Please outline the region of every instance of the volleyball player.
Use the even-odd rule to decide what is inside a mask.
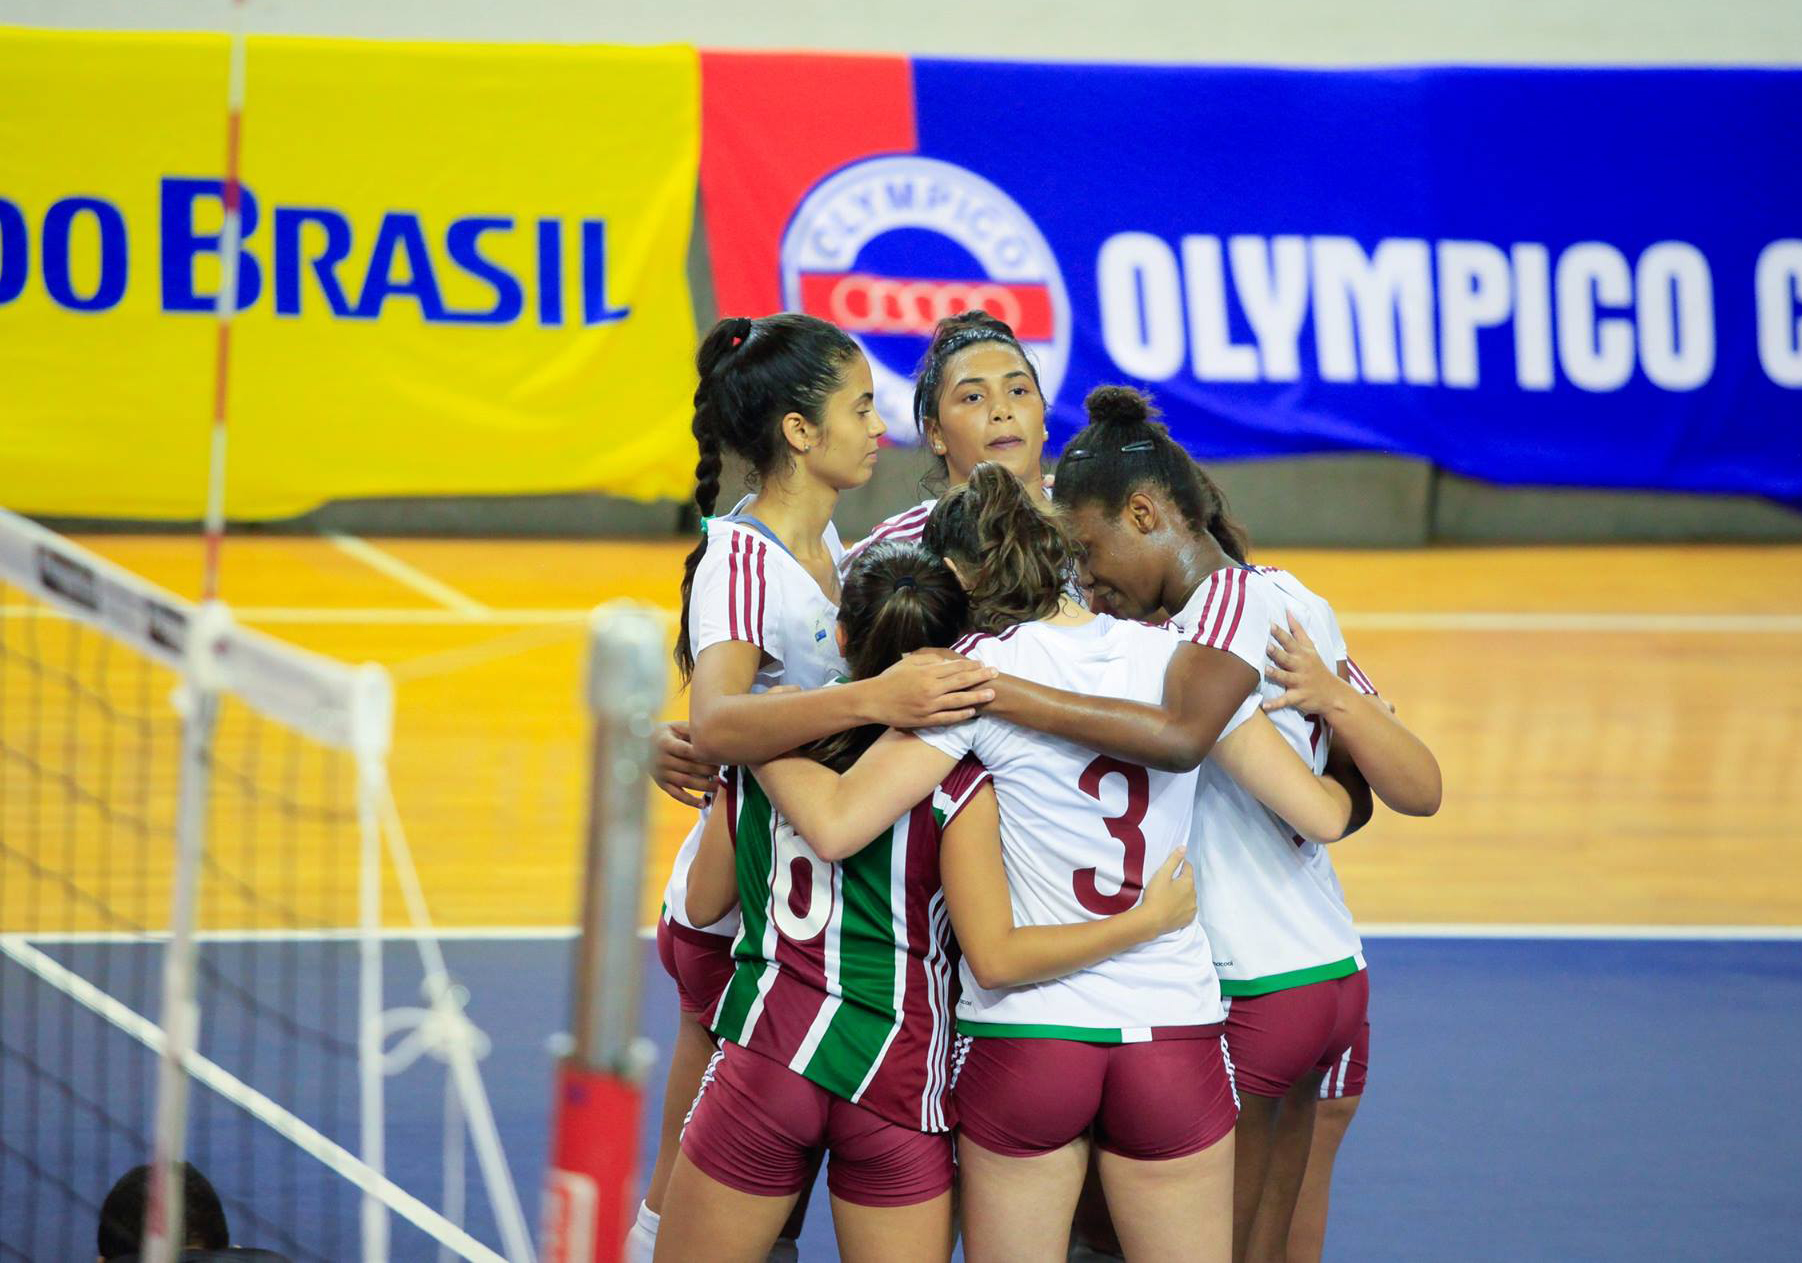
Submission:
[[[723,319],[699,346],[693,429],[698,448],[696,503],[705,518],[716,506],[724,452],[739,456],[757,476],[758,490],[725,516],[710,520],[685,565],[676,658],[690,689],[691,736],[695,757],[714,763],[746,763],[774,756],[821,737],[869,722],[917,725],[965,715],[990,694],[971,690],[988,672],[956,662],[905,660],[879,676],[817,694],[818,687],[842,675],[843,663],[833,633],[842,549],[830,520],[840,492],[870,478],[884,424],[875,411],[869,365],[854,343],[836,327],[809,316],[781,314],[758,319]],[[680,1123],[714,1049],[697,1015],[710,1009],[730,974],[728,951],[734,920],[698,927],[686,915],[685,880],[703,825],[698,821],[676,858],[658,928],[659,956],[676,981],[681,1011],[665,1095],[660,1153],[628,1244],[635,1260],[650,1255]],[[784,683],[806,693],[770,693]]]
[[[966,758],[928,795],[867,846],[833,864],[821,861],[743,768],[728,772],[727,809],[713,813],[689,879],[688,912],[707,921],[740,902],[745,917],[734,947],[736,970],[712,1018],[723,1045],[684,1131],[658,1246],[673,1258],[760,1259],[804,1186],[809,1163],[825,1149],[841,1258],[859,1261],[948,1259],[952,1242],[950,1110],[944,1097],[950,1071],[950,915],[964,956],[984,978],[1034,981],[1076,969],[1194,920],[1194,887],[1171,863],[1148,883],[1143,901],[1113,917],[1066,926],[1015,930],[1003,891],[998,914],[970,900],[979,883],[953,876],[966,868],[1001,864],[994,801],[986,769]],[[950,570],[918,544],[887,542],[865,551],[847,574],[837,631],[854,679],[871,677],[914,648],[950,644],[965,627],[966,597]],[[848,732],[812,746],[810,757],[842,770],[882,732],[879,725]],[[730,813],[736,849],[721,825]]]
[[[1234,1259],[1283,1260],[1310,1143],[1323,1068],[1344,1058],[1365,1024],[1368,993],[1361,943],[1324,847],[1274,817],[1217,766],[1201,771],[1192,845],[1205,924],[1228,1002],[1227,1035],[1242,1095],[1234,1201]],[[1131,617],[1173,610],[1173,625],[1192,638],[1213,644],[1249,615],[1285,638],[1279,653],[1314,653],[1307,627],[1356,680],[1330,607],[1287,572],[1245,565],[1244,540],[1211,482],[1159,424],[1146,396],[1124,388],[1101,388],[1087,399],[1091,423],[1068,447],[1059,462],[1056,492],[1085,548],[1084,575],[1099,603]],[[1334,737],[1378,795],[1398,809],[1425,815],[1437,808],[1439,771],[1429,751],[1381,706],[1335,676],[1338,693],[1285,691],[1283,681],[1302,677],[1266,662],[1260,697],[1297,753],[1323,772]],[[1247,592],[1263,586],[1280,602],[1269,613],[1248,609]]]
[[[1033,363],[1010,327],[983,310],[974,310],[940,320],[916,376],[914,399],[915,424],[921,439],[938,456],[938,467],[931,481],[962,487],[978,463],[992,460],[1014,474],[1041,503],[1048,500],[1042,466],[1043,447],[1048,437],[1045,422],[1046,404]],[[659,724],[654,746],[653,779],[666,794],[685,805],[699,808],[715,782],[718,770],[697,755],[687,721]],[[918,540],[937,496],[885,519],[845,553],[845,566],[866,546],[884,540]]]
[[[1013,921],[1036,927],[1105,916],[1135,905],[1147,873],[1186,847],[1194,802],[1194,767],[1235,713],[1246,738],[1267,728],[1241,706],[1257,684],[1246,654],[1262,655],[1263,632],[1237,631],[1220,646],[1196,648],[1165,630],[1092,614],[1068,595],[1071,544],[1056,516],[1036,509],[1014,475],[985,464],[932,510],[924,542],[943,553],[969,591],[976,635],[958,647],[1051,690],[1002,677],[994,709],[970,724],[883,737],[843,776],[805,760],[783,759],[757,775],[822,859],[852,852],[973,751],[994,772],[1003,864],[992,865]],[[1219,996],[1204,932],[1193,923],[1056,981],[1016,987],[964,965],[957,1088],[967,1256],[973,1258],[1062,1258],[1093,1132],[1109,1197],[1129,1250],[1144,1257],[1224,1260],[1230,1255],[1233,1095],[1221,1043]],[[1293,768],[1306,787],[1291,814],[1336,838],[1352,812],[1345,790],[1314,778],[1286,748],[1263,772]],[[1064,736],[1055,740],[1004,722],[1008,709]]]
[[[1284,692],[1264,703],[1267,709],[1289,707],[1302,715],[1323,715],[1342,744],[1366,741],[1355,757],[1373,768],[1374,781],[1387,805],[1406,814],[1431,815],[1439,804],[1440,786],[1436,764],[1401,753],[1388,759],[1369,743],[1371,735],[1381,739],[1387,731],[1379,716],[1372,724],[1356,704],[1361,696],[1376,697],[1375,687],[1349,657],[1343,657],[1345,677],[1330,668],[1300,625],[1293,622],[1289,629],[1273,629],[1272,670],[1266,676]],[[1287,1241],[1287,1263],[1319,1263],[1324,1249],[1332,1175],[1338,1151],[1361,1102],[1369,1066],[1370,1023],[1367,1017],[1349,1048],[1337,1059],[1327,1058],[1318,1068],[1322,1073],[1312,1136]]]
[[[937,468],[928,481],[946,484],[950,490],[965,485],[977,464],[992,461],[1014,475],[1037,501],[1049,500],[1041,462],[1048,435],[1045,417],[1047,407],[1035,368],[1010,326],[979,308],[940,320],[915,378],[914,421],[921,440],[937,456]],[[878,523],[847,555],[854,558],[859,549],[881,540],[918,540],[937,497],[933,496]]]

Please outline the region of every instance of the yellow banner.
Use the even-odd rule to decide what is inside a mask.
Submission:
[[[698,159],[698,69],[693,49],[383,43],[256,37],[248,41],[241,146],[244,246],[230,356],[227,513],[240,519],[286,516],[341,497],[593,490],[640,498],[687,495],[693,473],[688,421],[694,329],[685,269]],[[204,509],[214,385],[230,45],[223,37],[71,34],[0,29],[0,75],[9,104],[0,114],[0,505],[35,513],[197,518]]]

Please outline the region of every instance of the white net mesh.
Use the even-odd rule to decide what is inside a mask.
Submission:
[[[102,1199],[121,1173],[152,1158],[159,1059],[184,990],[198,1005],[200,1023],[176,1093],[164,1088],[162,1107],[191,1159],[219,1190],[236,1240],[307,1260],[427,1256],[433,1243],[465,1258],[528,1257],[523,1223],[473,1063],[482,1039],[468,1024],[432,937],[383,776],[391,713],[385,675],[351,668],[233,626],[221,610],[198,610],[27,521],[4,514],[0,519],[0,1224],[0,1259],[92,1258]],[[384,1026],[402,1091],[441,1093],[450,1119],[428,1139],[446,1146],[444,1181],[431,1198],[460,1208],[465,1116],[489,1194],[479,1207],[485,1245],[384,1175]],[[188,729],[199,755],[185,774],[205,792],[198,845],[182,848],[183,723],[204,710],[213,720]],[[191,966],[167,984],[162,971],[181,918],[182,854],[193,854]],[[412,923],[405,948],[384,947],[381,889],[397,882]],[[384,993],[417,1009],[384,1018]]]

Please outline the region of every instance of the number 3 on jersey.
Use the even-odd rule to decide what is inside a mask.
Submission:
[[[1103,916],[1116,914],[1133,907],[1142,893],[1146,842],[1140,827],[1149,806],[1149,775],[1144,767],[1104,756],[1093,760],[1080,775],[1078,786],[1081,791],[1100,802],[1102,782],[1110,775],[1119,775],[1125,781],[1126,803],[1122,813],[1103,819],[1107,832],[1123,846],[1122,880],[1118,890],[1111,894],[1104,894],[1097,888],[1097,867],[1081,868],[1072,875],[1075,898],[1088,911]]]
[[[772,911],[778,929],[789,941],[800,943],[816,938],[826,927],[831,917],[833,899],[832,866],[819,859],[786,821],[780,821],[775,832],[774,869],[772,876]]]

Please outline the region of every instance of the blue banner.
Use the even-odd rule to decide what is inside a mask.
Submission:
[[[784,304],[838,317],[871,351],[891,423],[907,418],[903,393],[933,317],[978,302],[1018,321],[1055,394],[1054,443],[1081,425],[1080,399],[1093,384],[1128,380],[1153,391],[1180,439],[1201,459],[1347,450],[1402,452],[1493,482],[1755,493],[1802,501],[1802,71],[1444,69],[1347,71],[1039,65],[915,59],[912,153],[858,156],[796,190],[778,251]]]

